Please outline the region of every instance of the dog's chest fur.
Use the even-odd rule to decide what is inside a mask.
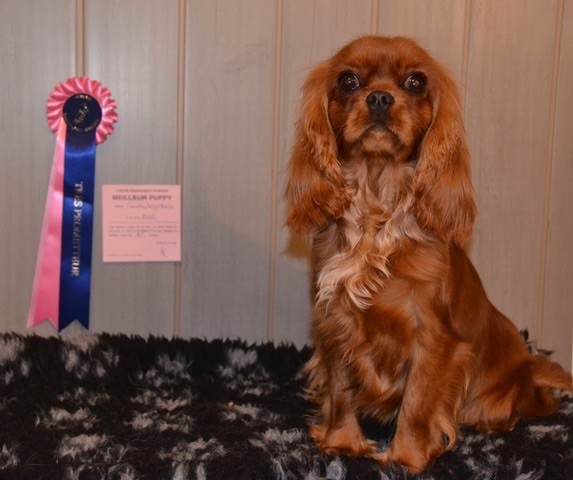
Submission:
[[[374,164],[363,161],[347,167],[346,175],[349,184],[355,192],[351,203],[342,217],[332,224],[324,233],[324,237],[315,253],[322,257],[316,279],[317,283],[317,302],[329,302],[344,290],[355,306],[364,311],[371,307],[373,296],[384,288],[385,283],[393,276],[392,258],[400,249],[404,242],[425,241],[426,236],[418,225],[413,210],[414,198],[412,188],[413,167],[405,165],[395,165],[390,162]]]

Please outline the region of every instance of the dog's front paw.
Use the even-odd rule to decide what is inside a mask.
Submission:
[[[378,444],[374,441],[366,439],[359,430],[342,427],[335,429],[329,429],[323,425],[309,425],[309,430],[318,447],[324,452],[330,455],[350,455],[354,456],[371,455],[377,451]]]
[[[422,472],[428,465],[430,463],[428,459],[422,456],[418,455],[414,452],[410,452],[404,455],[397,454],[392,448],[389,448],[382,452],[375,452],[369,455],[369,457],[375,460],[383,469],[391,465],[402,465],[412,474],[416,474]]]

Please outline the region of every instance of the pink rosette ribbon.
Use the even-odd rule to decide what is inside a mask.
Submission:
[[[104,141],[113,131],[118,118],[116,111],[116,103],[111,97],[110,91],[99,82],[85,77],[75,77],[57,85],[49,97],[47,104],[47,116],[49,127],[57,135],[49,182],[27,323],[29,329],[47,320],[60,331],[76,319],[88,329],[93,223],[93,208],[95,173],[95,146]]]
[[[98,81],[91,80],[87,77],[72,77],[65,82],[59,83],[49,97],[46,108],[48,124],[52,131],[57,134],[60,123],[62,123],[64,106],[69,98],[77,94],[85,93],[97,100],[101,108],[102,112],[101,120],[98,125],[96,131],[96,143],[100,145],[114,130],[114,123],[118,121],[118,116],[115,110],[117,107],[116,101],[111,98],[111,92]]]

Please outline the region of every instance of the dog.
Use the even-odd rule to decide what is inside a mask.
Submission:
[[[412,473],[420,472],[441,454],[453,448],[461,425],[489,433],[510,431],[521,418],[550,415],[557,409],[558,397],[553,390],[573,391],[571,375],[544,355],[530,353],[516,326],[489,302],[479,277],[465,252],[476,214],[471,182],[470,161],[457,86],[445,68],[410,38],[367,36],[351,42],[328,60],[314,67],[303,85],[301,114],[287,171],[286,194],[288,207],[286,225],[295,232],[312,238],[311,266],[313,295],[312,324],[313,355],[306,366],[309,396],[317,407],[309,431],[320,449],[329,454],[367,455],[383,465],[402,464]],[[365,438],[359,423],[364,417],[396,424],[396,432],[387,449],[379,452],[377,443]]]

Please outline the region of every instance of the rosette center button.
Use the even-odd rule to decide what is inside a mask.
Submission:
[[[63,109],[63,118],[69,128],[76,133],[89,133],[95,131],[100,123],[102,118],[102,110],[98,101],[90,95],[85,93],[78,93],[69,97],[64,104]]]

